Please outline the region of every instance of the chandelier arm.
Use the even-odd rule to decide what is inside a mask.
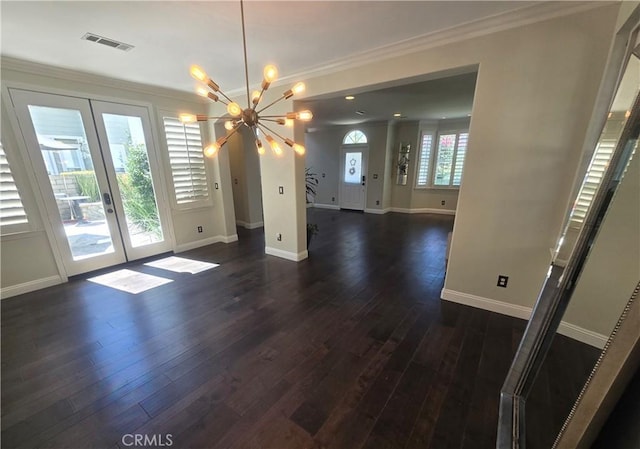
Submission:
[[[278,137],[283,141],[286,142],[287,139],[283,137],[283,136],[276,132],[272,129],[267,126],[263,123],[260,123],[259,126],[263,127]]]
[[[244,11],[243,4],[243,0],[240,0],[242,29],[243,41],[244,60],[245,66],[245,76],[246,86],[247,100],[248,108],[251,108],[251,100],[249,90],[248,66],[247,51],[246,39],[245,26]]]
[[[218,90],[217,94],[218,93],[225,98],[229,102],[233,102],[233,100],[226,95],[222,90]],[[223,101],[219,100],[220,101],[227,105],[228,105],[228,103],[224,103]]]
[[[267,109],[285,98],[284,96],[280,96],[280,97],[268,105],[257,111],[259,113]]]
[[[260,117],[260,120],[264,121],[268,121],[280,124],[282,123],[278,123],[278,119],[274,118],[270,118]],[[284,117],[279,118],[281,119]]]

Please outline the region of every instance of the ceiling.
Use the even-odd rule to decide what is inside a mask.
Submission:
[[[188,74],[188,67],[194,63],[202,66],[227,94],[242,91],[244,84],[240,3],[221,1],[44,1],[1,1],[1,51],[4,56],[150,85],[192,92],[195,84]],[[248,1],[244,3],[246,25],[250,84],[260,83],[264,64],[276,63],[282,76],[293,82],[332,67],[337,69],[361,58],[449,31],[491,22],[495,23],[512,18],[509,14],[534,15],[539,7],[550,2],[490,1]],[[314,123],[355,123],[359,121],[387,119],[395,112],[418,119],[464,116],[471,112],[475,75],[466,74],[449,79],[432,80],[358,93],[354,101],[347,103],[341,93],[333,98],[313,99]],[[135,46],[131,51],[122,51],[79,39],[88,32]],[[356,109],[365,111],[365,115],[354,117]]]

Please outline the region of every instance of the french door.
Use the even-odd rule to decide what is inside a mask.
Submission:
[[[350,145],[342,147],[340,169],[341,176],[340,189],[340,209],[364,210],[366,203],[366,182],[368,155],[368,145]]]
[[[10,89],[11,98],[45,204],[47,216],[53,227],[57,247],[68,276],[74,275],[171,250],[171,242],[168,238],[166,202],[158,181],[160,171],[151,135],[149,114],[146,108],[74,97],[41,93],[17,89]]]

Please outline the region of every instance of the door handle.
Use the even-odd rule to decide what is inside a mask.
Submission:
[[[103,193],[103,199],[106,206],[107,204],[107,206],[112,204],[111,198],[109,193]]]

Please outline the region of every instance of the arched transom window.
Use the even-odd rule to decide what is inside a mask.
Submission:
[[[353,130],[346,134],[342,143],[346,145],[355,144],[366,144],[367,140],[366,136],[362,131],[358,130]]]

